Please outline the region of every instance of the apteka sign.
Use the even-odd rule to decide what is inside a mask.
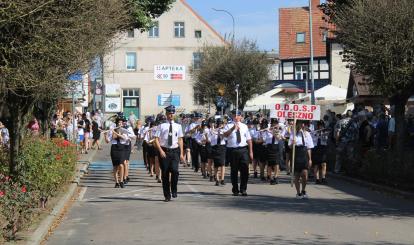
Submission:
[[[155,65],[154,68],[154,80],[185,80],[185,70],[186,70],[184,65]]]
[[[279,103],[272,105],[272,106],[270,110],[270,117],[273,118],[279,118],[292,119],[296,118],[298,120],[320,120],[320,118],[321,110],[319,105],[297,104],[286,104]]]

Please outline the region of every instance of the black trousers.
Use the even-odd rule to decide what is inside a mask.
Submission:
[[[192,165],[197,172],[199,168],[199,146],[195,139],[192,138],[191,141],[191,153]]]
[[[233,189],[232,187],[232,192],[235,193],[242,192],[247,190],[247,185],[249,174],[249,157],[248,150],[247,146],[242,148],[232,148],[231,151],[230,159],[231,165],[231,178]],[[239,189],[238,182],[238,172],[240,172],[240,187]]]
[[[167,198],[171,198],[171,193],[177,193],[177,186],[179,173],[178,168],[180,160],[180,152],[179,148],[173,149],[169,149],[163,148],[164,152],[165,152],[167,157],[163,158],[160,157],[160,165],[162,173],[162,181],[164,197]],[[171,174],[171,183],[170,180],[170,172]]]

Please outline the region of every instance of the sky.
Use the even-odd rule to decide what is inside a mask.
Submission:
[[[187,3],[201,16],[217,31],[224,37],[224,35],[231,35],[232,31],[232,20],[231,16],[223,12],[216,12],[211,8],[226,10],[232,14],[235,20],[235,40],[246,38],[257,41],[258,46],[260,50],[272,51],[273,50],[277,51],[279,46],[278,37],[278,9],[289,7],[300,7],[308,5],[308,0],[186,0]]]

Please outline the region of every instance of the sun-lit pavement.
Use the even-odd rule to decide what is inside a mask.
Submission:
[[[178,198],[164,204],[161,185],[146,173],[140,156],[135,153],[131,157],[133,161],[131,174],[132,180],[125,189],[115,189],[110,171],[111,165],[107,145],[104,151],[99,151],[90,167],[90,173],[82,182],[83,187],[78,201],[75,202],[67,216],[46,243],[49,244],[232,244],[414,244],[414,202],[388,196],[349,183],[331,179],[328,186],[309,184],[308,189],[310,200],[296,200],[294,190],[288,182],[287,176],[283,174],[281,184],[272,186],[262,183],[257,179],[250,179],[247,197],[232,197],[228,176],[226,187],[216,187],[213,183],[201,178],[200,174],[193,173],[191,168],[181,168],[178,190]]]

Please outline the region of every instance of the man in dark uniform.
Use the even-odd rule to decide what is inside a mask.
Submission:
[[[174,122],[175,107],[171,105],[165,108],[166,112],[167,121],[161,124],[158,129],[156,133],[155,143],[157,148],[159,152],[161,168],[162,172],[162,179],[163,191],[165,199],[164,202],[169,202],[171,199],[171,193],[173,198],[177,198],[177,185],[179,173],[178,169],[180,160],[184,162],[183,139],[183,133],[182,128],[180,124]],[[170,179],[170,173],[171,175],[171,182]]]
[[[247,125],[241,122],[241,110],[233,110],[232,113],[234,118],[232,123],[227,124],[224,129],[224,137],[227,137],[227,147],[231,148],[231,154],[230,158],[231,166],[231,179],[233,187],[232,190],[234,196],[238,196],[240,192],[242,196],[247,196],[247,184],[249,173],[249,163],[253,158],[253,153],[251,137]],[[238,173],[240,170],[240,189],[238,183]]]

